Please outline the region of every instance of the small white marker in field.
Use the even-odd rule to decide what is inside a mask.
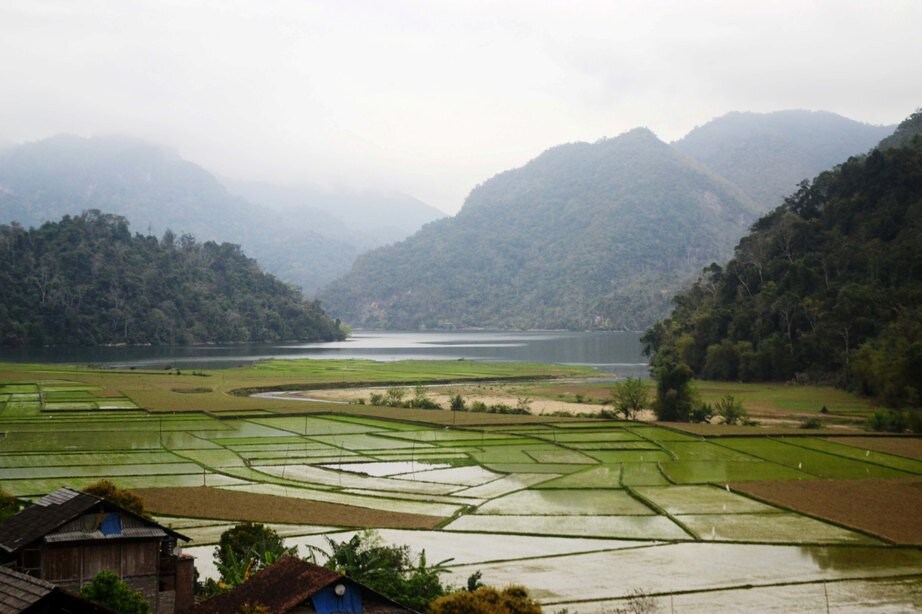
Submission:
[[[725,486],[726,490],[728,493],[731,492],[729,485],[730,484],[726,484]]]
[[[866,450],[866,452],[865,456],[868,457],[870,452],[869,450]]]
[[[800,461],[798,464],[798,469],[802,469],[802,464]]]

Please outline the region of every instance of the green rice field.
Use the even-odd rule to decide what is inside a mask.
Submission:
[[[148,404],[170,392],[151,374],[113,374],[75,370],[26,379],[19,370],[0,378],[0,488],[18,497],[37,498],[63,485],[79,488],[105,478],[124,488],[201,487],[442,518],[436,530],[381,530],[382,538],[426,550],[430,560],[449,559],[450,578],[458,584],[479,569],[486,584],[524,583],[549,611],[602,612],[624,607],[632,591],[639,590],[680,611],[712,611],[765,599],[778,604],[837,604],[846,609],[850,600],[886,611],[922,608],[922,550],[917,545],[899,546],[870,531],[803,514],[737,492],[731,485],[747,481],[922,479],[922,460],[851,446],[814,436],[701,437],[656,424],[531,416],[453,416],[448,412],[328,404],[186,393],[194,407]],[[229,520],[176,514],[158,519],[193,538],[190,548],[203,575],[213,574],[209,552]],[[341,537],[358,528],[346,516],[338,526],[319,526],[308,516],[298,523],[272,525],[293,544],[323,546],[323,535]],[[234,380],[263,389],[263,379],[292,366],[267,364]],[[314,366],[310,376],[332,381],[336,373]],[[399,365],[391,376],[410,382],[410,365]],[[362,366],[360,382],[374,376],[373,368]],[[447,365],[434,370],[442,377],[451,373]],[[566,578],[587,578],[580,587]],[[214,397],[213,411],[203,406]]]

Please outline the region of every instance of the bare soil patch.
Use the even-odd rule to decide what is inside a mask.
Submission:
[[[449,407],[451,396],[461,393],[469,407],[475,400],[490,405],[503,404],[514,407],[518,404],[520,396],[506,392],[500,387],[472,386],[457,386],[430,388],[427,391],[429,398],[443,407]],[[291,396],[344,403],[355,403],[361,398],[367,403],[372,393],[385,394],[387,387],[308,390],[290,394]],[[540,398],[535,399],[529,398],[528,404],[533,415],[542,415],[565,411],[575,414],[597,414],[607,406],[597,403],[580,403]],[[406,388],[412,394],[412,388]]]
[[[900,479],[832,480],[791,480],[750,482],[731,484],[732,489],[748,494],[760,500],[870,534],[901,545],[922,545],[922,514],[918,514],[922,506],[922,478]]]
[[[888,435],[884,436],[826,438],[830,441],[863,449],[867,449],[915,459],[922,460],[922,437],[900,437]]]
[[[432,529],[446,519],[441,517],[376,510],[352,506],[270,495],[239,492],[206,487],[190,487],[186,488],[158,488],[136,489],[130,491],[143,499],[145,511],[156,514],[237,521],[248,521],[270,523],[309,524],[369,528]]]

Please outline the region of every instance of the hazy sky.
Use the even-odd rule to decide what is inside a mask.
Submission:
[[[184,157],[222,174],[236,178],[403,191],[453,214],[472,187],[501,171],[522,165],[552,145],[574,141],[592,141],[646,125],[665,141],[678,139],[694,127],[732,110],[769,111],[793,108],[831,111],[874,124],[896,123],[922,105],[922,2],[915,0],[767,0],[655,1],[437,0],[213,0],[0,0],[0,143],[18,143],[65,132],[83,135],[123,132],[174,147]]]

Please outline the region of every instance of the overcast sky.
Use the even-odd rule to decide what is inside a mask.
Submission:
[[[62,132],[84,135],[122,133],[172,146],[185,158],[233,178],[403,191],[452,214],[459,209],[470,188],[504,170],[520,166],[552,145],[574,141],[593,141],[644,125],[668,142],[681,137],[694,127],[730,111],[769,111],[794,108],[831,111],[872,124],[896,123],[922,105],[922,2],[916,0],[668,1],[338,0],[110,0],[0,0],[0,142],[8,144],[40,139]]]

